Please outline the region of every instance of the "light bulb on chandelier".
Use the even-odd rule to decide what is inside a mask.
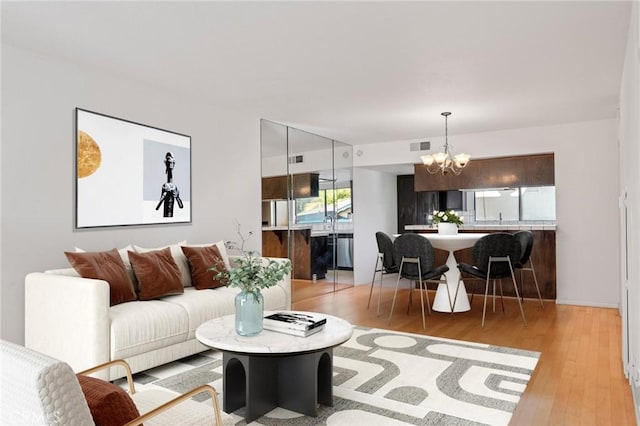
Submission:
[[[445,117],[445,144],[443,147],[443,151],[432,155],[425,155],[421,156],[423,163],[426,167],[427,172],[430,174],[435,174],[439,172],[444,175],[451,171],[458,176],[464,167],[470,162],[470,155],[462,153],[457,155],[454,155],[451,148],[448,143],[448,125],[447,121],[452,112],[442,112],[441,115]]]

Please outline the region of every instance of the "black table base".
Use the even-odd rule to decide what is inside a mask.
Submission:
[[[230,413],[245,406],[245,419],[248,423],[271,411],[273,408],[280,407],[309,416],[316,417],[318,404],[333,406],[333,360],[332,347],[321,350],[299,354],[239,354],[223,351],[223,411]]]

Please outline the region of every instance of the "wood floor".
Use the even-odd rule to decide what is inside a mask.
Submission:
[[[470,312],[456,314],[453,320],[449,314],[433,312],[427,319],[426,330],[422,328],[419,293],[415,291],[412,306],[407,315],[408,289],[400,290],[390,325],[388,321],[393,293],[393,288],[383,288],[380,317],[376,316],[377,288],[372,299],[371,308],[367,309],[370,286],[362,285],[332,293],[320,295],[295,302],[292,309],[326,313],[344,318],[353,324],[517,348],[541,352],[540,360],[511,421],[511,425],[636,425],[630,386],[623,374],[621,356],[621,326],[618,311],[613,309],[558,305],[548,300],[541,309],[538,300],[526,299],[524,305],[528,325],[523,325],[516,299],[505,299],[506,314],[502,315],[498,305],[496,313],[492,313],[488,302],[486,326],[481,329],[482,297],[475,297]],[[430,291],[430,300],[435,294]]]

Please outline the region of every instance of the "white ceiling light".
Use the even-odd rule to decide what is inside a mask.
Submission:
[[[448,125],[447,121],[452,112],[442,112],[441,115],[445,117],[445,144],[441,152],[431,155],[423,155],[421,158],[429,174],[435,174],[439,172],[445,175],[450,171],[454,172],[458,176],[464,167],[470,162],[470,155],[462,153],[454,156],[452,150],[448,143]]]

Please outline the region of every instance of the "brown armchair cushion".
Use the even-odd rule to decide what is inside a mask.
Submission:
[[[140,416],[139,411],[130,397],[125,390],[116,385],[106,381],[91,377],[81,375],[77,375],[78,379],[96,426],[120,426]]]
[[[141,300],[150,300],[169,295],[183,293],[184,289],[182,284],[180,271],[172,256],[169,246],[161,250],[150,251],[145,253],[138,253],[130,251],[128,253],[133,269],[138,281],[138,298]]]
[[[65,255],[72,266],[82,278],[100,279],[107,281],[110,287],[110,306],[130,301],[135,300],[136,296],[131,278],[129,276],[121,257],[115,248],[109,251],[99,252],[85,252],[81,253],[65,252]]]
[[[193,285],[198,290],[210,288],[215,288],[227,285],[223,280],[214,279],[216,272],[207,270],[215,265],[220,272],[227,270],[224,260],[217,246],[212,245],[203,247],[185,246],[181,247],[188,261],[190,267]]]

